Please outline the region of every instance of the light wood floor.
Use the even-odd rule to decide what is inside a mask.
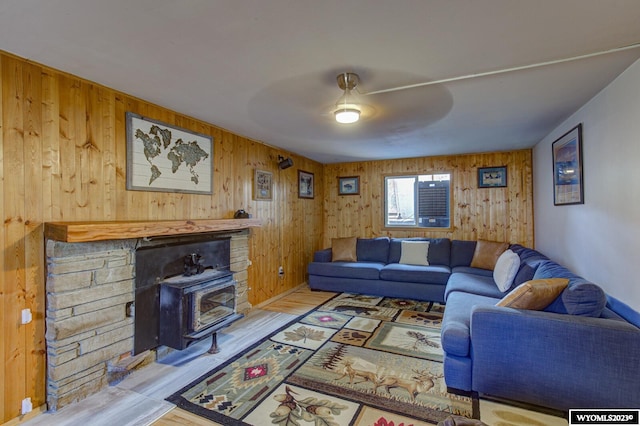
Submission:
[[[312,291],[305,286],[286,296],[264,306],[260,309],[296,315],[301,315],[313,309],[333,297],[336,293]],[[156,426],[162,426],[191,425],[200,426],[204,425],[209,426],[218,424],[186,411],[179,408],[174,408],[151,425]]]
[[[281,298],[253,309],[243,318],[222,331],[218,334],[219,354],[207,354],[210,344],[210,339],[195,343],[184,350],[173,352],[164,358],[129,375],[120,383],[107,387],[98,393],[78,402],[65,407],[53,413],[45,412],[22,422],[23,426],[75,426],[80,425],[103,426],[130,426],[151,425],[155,426],[184,425],[209,426],[218,424],[177,408],[164,399],[169,396],[264,337],[301,315],[313,309],[335,295],[335,293],[311,291],[307,286],[302,286]]]

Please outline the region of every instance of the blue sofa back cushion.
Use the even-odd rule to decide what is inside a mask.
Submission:
[[[452,240],[451,243],[451,253],[450,264],[451,268],[459,266],[470,266],[474,254],[477,241]]]
[[[388,264],[399,263],[401,256],[401,241],[429,241],[428,259],[429,265],[444,265],[449,266],[450,261],[451,241],[446,238],[427,238],[418,237],[414,238],[394,238],[390,239]]]
[[[358,238],[356,245],[356,256],[358,261],[364,261],[386,263],[389,255],[389,247],[390,239],[387,237],[378,237],[380,238],[362,239]]]
[[[515,287],[527,281],[532,280],[536,271],[538,266],[544,261],[549,260],[546,256],[537,251],[518,244],[513,244],[509,248],[520,257],[520,267],[514,279],[512,287]]]
[[[565,278],[569,279],[569,283],[566,289],[544,310],[548,312],[594,317],[600,317],[606,304],[606,296],[603,290],[598,286],[574,274],[566,268],[552,261],[548,260],[540,263],[534,275],[533,279],[555,278]]]
[[[429,241],[429,238],[391,238],[389,248],[389,252],[388,263],[390,264],[395,263],[399,263],[401,256],[401,251],[402,241]],[[431,249],[431,247],[428,248]]]

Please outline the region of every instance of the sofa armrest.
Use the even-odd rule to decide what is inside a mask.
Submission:
[[[640,329],[629,323],[614,320],[490,306],[477,307],[471,311],[471,348],[473,356],[472,389],[479,392],[563,410],[574,408],[622,408],[636,406],[640,395]]]
[[[325,249],[314,252],[313,259],[314,262],[331,262],[332,258],[332,250],[332,248]]]

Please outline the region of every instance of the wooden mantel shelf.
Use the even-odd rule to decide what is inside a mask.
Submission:
[[[261,219],[202,219],[198,220],[136,221],[75,222],[45,222],[45,238],[66,242],[88,242],[121,239],[126,239],[201,233],[212,232],[218,232],[238,230],[261,226]]]

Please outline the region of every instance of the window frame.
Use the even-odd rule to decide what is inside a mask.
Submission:
[[[410,230],[414,231],[419,229],[426,230],[451,231],[454,226],[453,224],[454,212],[453,208],[454,204],[453,195],[453,172],[448,170],[439,170],[435,171],[431,170],[430,171],[420,172],[392,173],[382,175],[383,197],[383,230]],[[449,227],[420,226],[418,221],[419,207],[418,186],[419,176],[432,175],[441,175],[444,174],[449,174]],[[388,224],[388,209],[387,178],[410,178],[415,177],[414,190],[414,208],[415,224],[411,225],[392,225]]]

